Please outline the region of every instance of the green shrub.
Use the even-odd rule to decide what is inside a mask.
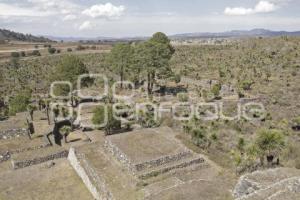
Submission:
[[[52,47],[50,47],[49,46],[48,51],[50,54],[54,54],[56,51],[56,49]]]
[[[180,74],[175,74],[174,79],[175,83],[180,83],[181,79],[181,78]]]
[[[108,112],[105,112],[105,108],[102,106],[97,107],[94,111],[94,114],[92,120],[93,124],[98,126],[103,124],[104,126],[102,127],[100,127],[105,129],[105,131],[106,135],[110,135],[114,132],[112,131],[119,130],[121,127],[121,121],[116,119],[113,114],[113,109],[111,105],[109,104],[107,105],[106,106],[106,111]],[[107,121],[105,124],[105,119],[107,119]]]
[[[31,92],[26,90],[19,93],[15,96],[10,99],[9,104],[9,115],[14,115],[19,112],[23,112],[27,110],[27,106],[29,105],[31,96]]]
[[[92,121],[94,125],[98,125],[104,123],[105,121],[105,108],[102,106],[98,107],[93,111],[94,115],[93,113]]]
[[[222,78],[226,77],[226,73],[224,68],[220,67],[219,70],[219,77]]]
[[[237,146],[237,149],[241,152],[243,152],[245,149],[245,142],[244,138],[239,138]]]
[[[207,148],[209,144],[209,139],[207,137],[207,132],[205,128],[197,128],[192,130],[192,137],[194,144],[198,146],[203,148]]]
[[[211,90],[211,91],[215,97],[218,97],[220,93],[221,88],[221,84],[218,83],[218,84],[213,85],[212,89]]]
[[[77,52],[78,51],[85,50],[87,48],[85,46],[79,45],[76,47]]]
[[[250,90],[253,83],[254,82],[247,80],[245,80],[240,83],[240,87],[244,90]]]
[[[20,53],[18,52],[12,52],[11,55],[11,57],[16,58],[20,57]]]
[[[20,56],[25,57],[26,55],[27,54],[23,51],[21,51],[20,54]]]
[[[295,167],[296,169],[300,169],[300,158],[297,158],[295,161]]]
[[[211,140],[213,141],[217,141],[218,139],[218,137],[216,133],[213,133],[210,137]]]
[[[72,83],[70,84],[76,85],[78,78],[78,76],[84,74],[88,74],[88,71],[86,67],[82,61],[77,57],[72,55],[65,55],[67,56],[63,56],[59,63],[55,67],[53,73],[50,78],[50,82],[59,81],[68,81]],[[70,89],[68,85],[60,85],[62,84],[55,86],[54,91],[55,95],[59,96],[63,96],[67,95],[70,91]],[[91,79],[86,79],[82,80],[82,85],[84,86],[91,82]]]
[[[187,102],[189,99],[189,97],[187,93],[179,93],[178,92],[177,97],[180,102]]]
[[[144,108],[140,108],[138,111],[138,122],[142,127],[147,128],[156,127],[160,125],[158,120],[156,119],[155,118],[155,109],[150,105],[146,105]]]
[[[34,56],[41,56],[40,52],[37,50],[33,50],[35,51],[32,51],[31,55]]]
[[[293,119],[293,124],[296,126],[300,126],[300,116]]]
[[[258,131],[257,136],[255,140],[255,146],[257,146],[260,157],[267,156],[278,156],[285,146],[285,137],[282,131],[274,129],[262,129]]]

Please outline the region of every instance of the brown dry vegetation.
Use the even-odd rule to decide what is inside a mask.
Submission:
[[[237,108],[236,104],[239,99],[231,96],[226,98],[218,93],[218,84],[232,86],[241,98],[243,96],[264,104],[267,116],[262,120],[248,121],[243,119],[231,121],[227,120],[205,121],[198,120],[186,123],[191,127],[204,132],[207,140],[204,144],[196,145],[191,133],[183,133],[177,136],[183,144],[196,152],[205,154],[227,172],[223,183],[218,180],[224,178],[219,173],[218,178],[210,177],[213,181],[209,183],[202,183],[203,187],[199,188],[200,184],[190,185],[186,184],[181,189],[187,193],[182,198],[183,193],[179,191],[168,190],[160,194],[161,199],[173,199],[178,194],[180,199],[197,197],[202,192],[208,195],[205,199],[211,199],[214,193],[221,199],[223,190],[214,190],[216,186],[220,188],[229,183],[233,185],[234,178],[231,172],[235,172],[237,165],[236,152],[241,153],[239,147],[241,138],[244,142],[244,148],[249,147],[254,141],[259,130],[263,127],[269,129],[277,129],[284,133],[286,143],[285,147],[280,153],[281,165],[300,168],[300,136],[299,131],[292,130],[293,120],[300,116],[300,37],[278,37],[274,38],[257,38],[237,40],[229,44],[223,45],[200,45],[176,46],[174,54],[170,62],[170,67],[175,74],[180,74],[184,84],[188,86],[188,93],[196,95],[195,99],[198,101],[203,100],[207,101],[224,102],[226,115],[234,115]],[[62,57],[61,54],[50,55],[43,51],[41,57],[31,57],[7,60],[0,63],[1,97],[12,96],[25,88],[29,88],[35,93],[48,93],[50,84],[49,76]],[[110,47],[106,46],[97,50],[75,51],[69,54],[76,54],[88,69],[90,73],[105,73],[112,80],[117,78],[114,71],[105,61]],[[217,83],[209,86],[196,86],[187,80],[191,79],[196,81],[211,80]],[[174,128],[181,128],[182,123],[172,122],[167,123]],[[58,48],[65,49],[70,47],[74,44],[56,44]],[[125,79],[131,76],[128,70],[125,74]],[[226,194],[223,199],[230,199],[230,195]],[[13,126],[5,123],[2,128]],[[182,101],[190,101],[190,98],[182,98]],[[219,97],[210,99],[206,96]],[[176,98],[169,97],[172,101]],[[22,123],[18,120],[16,124]],[[64,50],[63,54],[68,54]]]

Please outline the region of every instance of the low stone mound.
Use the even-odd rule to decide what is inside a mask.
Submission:
[[[138,177],[143,179],[168,172],[175,169],[187,167],[196,164],[203,163],[204,159],[189,150],[180,143],[174,136],[170,128],[163,127],[161,128],[140,130],[107,137],[104,145],[106,150],[111,154],[126,168]]]
[[[264,199],[273,200],[287,200],[285,199],[294,200],[298,200],[300,196],[300,170],[288,168],[278,168],[274,169],[271,169],[263,171],[257,171],[250,174],[243,175],[239,180],[233,192],[233,194],[236,200],[266,200]]]

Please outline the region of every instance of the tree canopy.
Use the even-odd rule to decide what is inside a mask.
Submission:
[[[68,81],[72,84],[76,86],[78,78],[80,75],[89,73],[88,69],[86,67],[82,61],[77,57],[72,55],[67,55],[63,57],[55,68],[53,73],[51,77],[51,81]],[[66,85],[60,85],[57,87],[55,87],[55,91],[54,91],[56,95],[64,95],[70,92],[68,86]]]
[[[12,97],[9,102],[9,113],[10,115],[14,115],[18,112],[22,112],[27,110],[27,106],[29,105],[31,96],[31,91],[27,90],[25,90],[20,92],[19,93],[15,95],[17,96]]]
[[[120,76],[121,82],[121,87],[123,86],[122,83],[124,79],[125,73],[127,71],[132,67],[133,61],[133,56],[134,50],[132,46],[130,44],[120,43],[121,44],[116,44],[111,51],[110,55],[108,58],[108,62],[112,67],[115,72]]]
[[[141,69],[140,71],[146,75],[148,84],[147,88],[150,95],[152,92],[153,86],[157,76],[161,77],[169,77],[172,71],[169,67],[169,61],[173,55],[174,51],[171,45],[170,46],[170,41],[165,34],[161,33],[156,33],[148,41],[141,43],[136,46],[135,53],[135,61],[137,66]]]
[[[116,119],[113,114],[113,109],[111,104],[107,104],[106,106],[107,112],[106,112],[104,107],[102,106],[97,107],[94,111],[94,115],[93,116],[92,121],[94,125],[100,125],[104,123],[105,123],[105,119],[107,119],[107,123],[103,125],[105,126],[104,127],[106,135],[108,135],[112,134],[114,130],[117,130],[121,128],[121,121]]]

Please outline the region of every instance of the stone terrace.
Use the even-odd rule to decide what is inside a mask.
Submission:
[[[86,145],[71,148],[69,154],[68,159],[73,168],[96,200],[100,200],[104,199],[113,200],[140,200],[144,199],[151,200],[167,200],[171,199],[182,200],[232,199],[229,189],[233,187],[232,179],[227,173],[222,173],[214,164],[210,165],[204,160],[202,155],[193,152],[189,150],[178,140],[175,137],[177,133],[169,128],[162,127],[154,129],[144,129],[105,137],[97,142]],[[126,145],[129,139],[135,140]],[[132,166],[132,170],[127,169]],[[134,150],[138,151],[135,154]]]
[[[176,140],[174,132],[170,128],[162,127],[163,128],[137,130],[132,132],[116,135],[108,136],[105,142],[105,149],[109,152],[127,168],[134,174],[141,178],[146,178],[170,171],[174,169],[187,167],[187,166],[195,164],[203,163],[204,159],[189,150]]]

